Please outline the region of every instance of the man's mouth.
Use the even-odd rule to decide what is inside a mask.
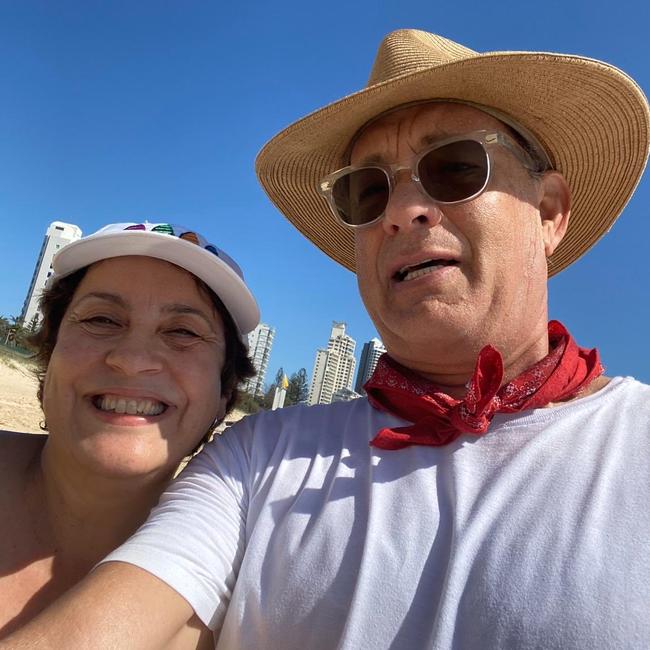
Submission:
[[[430,259],[411,266],[405,266],[400,269],[394,274],[393,279],[398,282],[410,281],[433,272],[438,269],[447,266],[453,266],[458,265],[458,261],[450,259]]]
[[[96,395],[92,399],[93,404],[98,410],[120,414],[151,416],[161,415],[169,406],[154,399],[149,398],[139,399],[109,394]]]

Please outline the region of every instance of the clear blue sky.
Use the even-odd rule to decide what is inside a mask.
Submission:
[[[627,1],[464,2],[460,3],[363,1],[333,4],[307,2],[111,1],[0,1],[0,221],[2,225],[0,315],[19,314],[46,227],[54,219],[78,224],[87,235],[105,223],[129,220],[171,221],[193,226],[238,259],[260,304],[263,320],[278,329],[267,379],[281,366],[289,373],[303,366],[311,373],[316,348],[326,343],[332,319],[345,321],[358,346],[376,334],[359,300],[354,276],[321,254],[283,219],[258,187],[253,168],[254,157],[265,141],[295,119],[364,86],[381,36],[396,28],[413,27],[439,33],[477,50],[534,50],[576,53],[609,61],[629,73],[650,93],[649,6],[646,0]],[[630,374],[650,383],[648,332],[650,325],[649,250],[650,232],[650,179],[647,174],[615,228],[583,259],[551,281],[551,316],[563,320],[583,346],[599,346],[609,374]]]

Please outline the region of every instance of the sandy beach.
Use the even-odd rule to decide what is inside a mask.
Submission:
[[[37,382],[32,372],[30,362],[3,352],[0,355],[0,429],[31,432],[40,432],[39,424],[43,417],[36,395],[37,387]]]

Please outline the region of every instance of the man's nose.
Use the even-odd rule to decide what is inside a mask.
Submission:
[[[428,196],[410,174],[403,170],[396,179],[385,212],[382,224],[388,234],[393,234],[413,228],[422,227],[432,228],[439,224],[442,218],[440,207]]]
[[[105,359],[107,365],[117,371],[129,376],[133,376],[144,373],[157,373],[163,368],[163,359],[155,336],[147,336],[128,333],[116,340],[113,346],[108,352]]]

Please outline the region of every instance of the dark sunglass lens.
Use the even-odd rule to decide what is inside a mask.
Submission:
[[[363,168],[351,172],[335,181],[332,190],[333,197],[339,214],[343,221],[351,225],[363,225],[373,221],[383,213],[388,202],[389,194],[389,185],[388,178],[385,172],[378,168]]]
[[[450,143],[435,149],[425,155],[420,161],[418,168],[418,173],[422,186],[433,199],[443,202],[452,202],[464,200],[480,192],[486,184],[488,173],[488,162],[487,153],[481,143],[471,140],[466,140]]]

